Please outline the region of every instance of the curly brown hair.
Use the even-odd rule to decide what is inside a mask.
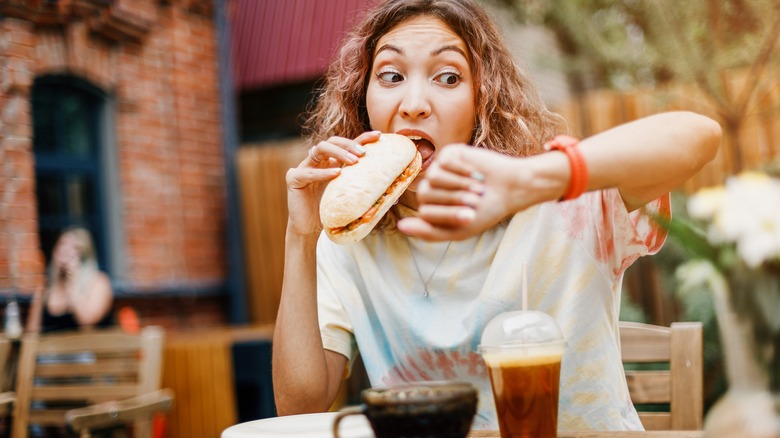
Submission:
[[[312,143],[334,136],[353,138],[371,129],[365,102],[375,48],[380,37],[405,20],[416,16],[425,15],[440,19],[462,38],[468,48],[475,80],[475,127],[471,142],[475,146],[487,148],[514,156],[527,156],[540,152],[544,142],[550,139],[563,128],[563,119],[547,109],[527,75],[513,63],[510,53],[496,27],[485,11],[471,0],[389,0],[381,2],[364,16],[362,20],[343,42],[336,59],[330,66],[325,77],[325,83],[304,127]]]

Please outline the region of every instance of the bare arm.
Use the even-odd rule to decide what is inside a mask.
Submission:
[[[399,224],[399,229],[408,234],[434,240],[462,239],[488,228],[507,216],[539,203],[559,199],[566,190],[571,174],[568,160],[562,152],[545,153],[526,158],[512,158],[485,150],[464,146],[453,146],[443,149],[427,172],[418,192],[420,218],[404,218]],[[673,112],[652,116],[619,126],[581,141],[580,146],[589,170],[588,191],[614,187],[618,188],[629,212],[636,209],[677,187],[715,157],[721,138],[720,126],[707,117],[688,112]],[[472,178],[476,174],[484,174],[484,182]]]
[[[285,264],[281,299],[274,333],[272,362],[274,394],[278,415],[326,411],[335,399],[341,382],[347,358],[342,355],[323,348],[318,318],[317,301],[316,246],[318,237],[322,229],[319,219],[319,202],[326,183],[339,174],[341,165],[347,162],[353,162],[364,153],[360,144],[377,140],[379,133],[366,133],[354,140],[337,137],[319,143],[301,164],[287,173],[288,203],[289,216],[285,244]]]
[[[316,236],[304,237],[293,235],[288,230],[286,242],[285,267],[281,300],[275,328],[273,343],[273,374],[274,392],[278,415],[326,411],[337,395],[347,358],[339,354],[323,349],[317,314],[316,287],[316,265],[315,258]]]
[[[98,272],[92,284],[84,291],[80,291],[73,289],[69,291],[69,295],[70,307],[76,320],[80,326],[91,326],[96,324],[102,320],[109,312],[113,303],[113,291],[108,277],[103,272]]]

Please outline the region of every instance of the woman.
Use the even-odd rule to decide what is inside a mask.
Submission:
[[[113,293],[109,278],[98,269],[92,238],[88,230],[80,227],[74,227],[63,230],[54,247],[48,273],[48,286],[45,292],[37,292],[33,298],[28,325],[28,332],[46,332],[94,327],[103,327],[113,324]]]
[[[568,341],[562,364],[559,429],[642,429],[627,392],[617,344],[617,319],[623,271],[638,257],[659,250],[664,236],[637,207],[669,215],[669,192],[714,157],[720,138],[719,127],[707,118],[689,113],[664,114],[622,126],[581,142],[580,164],[587,164],[586,175],[573,173],[568,156],[560,152],[544,153],[542,145],[562,130],[558,117],[547,111],[526,76],[516,69],[492,21],[470,0],[389,0],[370,11],[345,42],[327,77],[327,83],[310,120],[314,145],[300,165],[287,173],[289,211],[283,288],[273,345],[274,390],[279,414],[326,411],[359,349],[373,387],[413,381],[451,379],[471,381],[480,388],[480,405],[474,428],[498,428],[486,370],[477,349],[484,325],[496,314],[520,308],[520,264],[529,264],[529,306],[555,317]],[[396,132],[413,138],[424,161],[423,170],[375,232],[356,244],[339,246],[322,237],[317,206],[325,184],[364,153],[363,145],[378,138],[378,132]],[[438,156],[461,142],[477,152],[493,151],[489,157],[503,176],[508,167],[500,159],[511,155],[517,164],[511,170],[517,189],[504,197],[490,167],[459,167],[449,188],[443,171],[435,183],[423,179],[429,170],[437,169]],[[556,203],[576,177],[579,189],[590,191],[569,202]],[[419,207],[417,190],[427,191],[426,205]],[[460,239],[433,243],[401,233],[433,240]]]

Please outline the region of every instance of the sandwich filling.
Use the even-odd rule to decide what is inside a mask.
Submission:
[[[333,234],[337,234],[351,231],[361,225],[369,222],[372,220],[383,204],[385,199],[396,191],[399,186],[410,179],[415,177],[418,173],[415,168],[415,162],[413,159],[412,161],[387,189],[365,213],[356,219],[344,226],[331,229],[330,232]]]

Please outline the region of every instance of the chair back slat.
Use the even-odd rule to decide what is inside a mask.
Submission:
[[[137,395],[137,385],[132,385],[109,385],[105,386],[95,385],[63,385],[39,387],[34,387],[31,392],[31,398],[36,400],[47,401],[86,401],[93,404],[96,400],[106,400],[128,398]]]
[[[668,403],[671,397],[671,377],[669,371],[626,371],[626,378],[628,385],[631,398],[634,404],[653,403]]]
[[[109,358],[93,363],[48,364],[38,364],[35,372],[36,376],[49,378],[73,376],[114,376],[120,378],[136,377],[138,373],[138,361],[134,359],[130,360],[126,358]]]
[[[620,322],[621,354],[624,363],[635,363],[668,362],[671,356],[670,347],[670,338],[671,328],[631,322]]]
[[[701,429],[703,412],[703,329],[701,323],[676,323],[672,325],[671,345],[672,353],[670,371],[672,381],[676,383],[671,387],[671,403],[672,429],[680,430]]]
[[[23,337],[19,358],[19,371],[17,377],[17,401],[14,407],[12,438],[27,438],[30,424],[53,425],[66,425],[65,413],[75,408],[90,406],[103,402],[129,399],[159,389],[164,335],[160,327],[145,327],[140,334],[128,334],[118,330],[92,331],[42,335],[30,334]],[[148,434],[148,421],[143,420],[136,423],[133,429],[135,436]]]
[[[639,412],[639,416],[642,423],[646,430],[672,430],[671,423],[671,414],[662,412]]]
[[[624,364],[640,364],[655,363],[662,364],[653,366],[667,369],[638,370],[626,369],[626,379],[632,402],[636,405],[647,404],[669,404],[668,412],[639,412],[640,419],[647,430],[701,430],[703,422],[703,356],[702,341],[703,333],[702,324],[698,322],[684,323],[673,323],[671,327],[664,327],[638,323],[620,322],[621,355]]]
[[[65,409],[51,409],[44,411],[34,411],[30,413],[29,419],[30,423],[46,426],[65,426],[65,420],[64,416],[66,411]]]

